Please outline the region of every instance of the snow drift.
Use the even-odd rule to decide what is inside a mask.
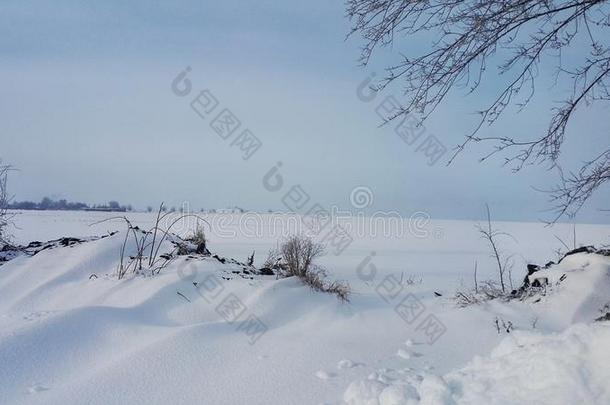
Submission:
[[[592,253],[580,253],[567,256],[560,263],[538,271],[528,276],[529,285],[536,285],[522,301],[509,302],[505,305],[524,313],[529,311],[544,319],[544,324],[560,329],[557,333],[546,330],[514,331],[508,334],[488,356],[477,356],[465,366],[442,376],[418,372],[410,368],[396,369],[381,369],[365,378],[351,383],[344,394],[343,400],[350,405],[455,404],[573,404],[577,403],[610,404],[610,389],[608,382],[610,375],[610,322],[593,322],[608,311],[610,300],[610,257]]]
[[[591,321],[600,317],[608,295],[608,258],[580,253],[534,275],[547,281],[533,293],[508,302],[497,300],[459,309],[451,298],[456,288],[467,288],[472,278],[472,261],[479,260],[480,280],[496,275],[471,222],[443,221],[434,223],[444,230],[443,239],[362,237],[343,256],[322,258],[333,279],[347,280],[354,290],[350,304],[342,304],[332,295],[315,293],[298,281],[257,274],[235,260],[196,255],[175,257],[153,277],[145,271],[118,281],[116,274],[124,232],[101,239],[84,239],[85,243],[54,243],[32,256],[20,255],[0,266],[0,404],[122,404],[126,403],[295,404],[514,403],[565,403],[576,399],[590,403],[608,403],[607,391],[600,382],[607,378],[607,366],[600,360],[606,358],[607,323]],[[104,219],[100,213],[33,212],[20,215],[19,243],[109,231],[107,222],[89,228],[89,224]],[[211,233],[210,248],[220,255],[245,260],[256,249],[258,265],[267,250],[276,245],[277,237],[249,238],[236,232],[224,239]],[[539,224],[505,224],[524,244],[517,249],[528,262],[543,260],[552,252],[548,230]],[[424,316],[433,315],[445,325],[447,333],[431,344],[417,327],[420,322],[407,323],[394,308],[406,296],[416,297],[425,309]],[[582,225],[583,242],[592,243],[607,236],[606,228]],[[394,300],[386,293],[387,281],[402,279],[419,281],[404,284]],[[148,214],[134,214],[134,223],[148,230],[155,218]],[[497,332],[493,321],[498,317],[515,325],[511,333]],[[363,262],[377,273],[372,280],[359,277],[357,269]],[[175,250],[174,244],[165,241],[159,254]],[[232,303],[230,312],[222,304]]]

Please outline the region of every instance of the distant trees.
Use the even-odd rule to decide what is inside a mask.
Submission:
[[[365,66],[379,47],[390,46],[399,49],[403,38],[412,38],[412,43],[404,42],[398,58],[387,69],[387,75],[375,86],[380,90],[397,80],[403,86],[406,101],[389,120],[411,113],[420,114],[422,122],[445,101],[450,91],[461,87],[468,95],[484,87],[484,96],[491,92],[492,98],[480,108],[478,121],[472,130],[457,147],[449,163],[469,144],[483,142],[491,144],[491,150],[481,161],[499,153],[516,172],[528,165],[545,163],[558,168],[561,174],[559,185],[549,191],[558,218],[576,213],[596,190],[610,179],[610,144],[599,145],[598,155],[590,157],[576,173],[562,173],[558,160],[575,111],[595,103],[604,104],[610,102],[610,2],[601,0],[433,0],[347,0],[347,14],[352,23],[351,35],[358,33],[364,40],[360,61]],[[541,76],[541,67],[551,67],[553,82],[565,95],[565,99],[549,106],[548,125],[545,132],[528,136],[481,134],[481,128],[494,124],[507,108],[522,109],[529,105]],[[607,121],[607,115],[596,118]]]
[[[79,202],[69,202],[65,199],[55,201],[48,197],[44,197],[39,204],[30,201],[16,202],[10,205],[12,209],[35,210],[80,210],[88,208],[87,204]]]
[[[40,204],[30,201],[24,201],[22,202],[16,202],[12,204],[11,203],[9,207],[12,209],[29,210],[43,209],[41,207],[40,209]]]
[[[107,207],[111,208],[112,209],[117,210],[121,207],[119,202],[113,200],[108,202]]]
[[[50,198],[46,197],[44,197],[41,201],[38,207],[38,209],[45,210],[52,209],[53,203],[53,202]],[[18,204],[17,202],[16,205]]]
[[[55,200],[45,196],[40,202],[26,201],[5,202],[5,206],[7,209],[18,210],[68,210],[72,211],[87,210],[114,211],[124,212],[133,210],[131,205],[122,205],[116,201],[111,201],[107,204],[89,206],[88,204],[81,202],[70,202],[65,199]]]

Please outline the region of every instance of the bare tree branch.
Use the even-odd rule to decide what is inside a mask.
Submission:
[[[492,148],[481,160],[500,154],[506,155],[505,162],[517,172],[527,165],[549,163],[551,167],[557,167],[568,124],[578,108],[599,101],[609,101],[608,80],[610,73],[610,48],[607,43],[610,14],[607,0],[347,0],[347,15],[353,24],[349,36],[360,34],[364,40],[360,61],[366,66],[377,48],[395,44],[397,36],[407,36],[414,40],[434,38],[431,48],[419,53],[402,54],[398,63],[387,68],[387,75],[376,85],[379,91],[398,79],[404,84],[406,102],[392,120],[413,112],[426,120],[456,87],[466,88],[472,94],[491,75],[501,83],[495,99],[478,112],[480,118],[474,128],[455,149],[448,165],[472,142],[488,142]],[[540,62],[551,58],[555,68],[555,85],[566,84],[571,93],[559,106],[550,109],[551,116],[546,133],[528,139],[483,136],[479,135],[482,128],[494,124],[510,105],[523,110],[533,98]],[[578,173],[562,178],[560,185],[549,192],[559,216],[578,211],[595,190],[608,180],[608,157],[594,159],[586,163]],[[577,47],[582,59],[574,66],[566,67],[562,59],[562,51]],[[495,73],[487,74],[489,64],[496,58],[502,60]]]

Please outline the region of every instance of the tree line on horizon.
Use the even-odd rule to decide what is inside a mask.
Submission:
[[[125,212],[134,210],[131,205],[122,205],[117,201],[112,200],[107,203],[90,205],[82,202],[71,202],[64,199],[55,200],[45,196],[40,202],[28,201],[17,201],[8,203],[7,208],[15,210],[69,210],[73,211],[86,210],[113,211]]]

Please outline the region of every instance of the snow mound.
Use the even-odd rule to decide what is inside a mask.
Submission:
[[[0,268],[0,404],[39,404],[87,403],[91,404],[166,403],[194,404],[285,403],[285,398],[296,398],[295,403],[313,403],[320,385],[335,377],[335,372],[319,371],[321,359],[331,358],[333,348],[325,348],[320,342],[329,340],[350,316],[332,295],[314,293],[295,278],[282,279],[256,274],[237,261],[216,256],[175,256],[157,273],[131,271],[120,281],[116,277],[125,234],[121,232],[104,238],[45,249],[32,256],[22,255],[6,262]],[[284,366],[291,361],[306,362],[309,373]],[[168,254],[177,248],[165,239],[158,254]],[[293,390],[302,381],[307,381],[309,389]],[[135,254],[135,246],[128,243],[126,256]],[[320,353],[306,356],[294,351],[302,346],[304,353]],[[284,381],[270,389],[270,381]]]
[[[476,357],[466,366],[441,377],[430,374],[419,374],[409,369],[374,374],[367,379],[354,382],[347,388],[343,399],[348,405],[456,404],[573,404],[577,403],[598,404],[610,404],[610,388],[607,383],[610,376],[610,367],[606,364],[610,358],[610,323],[600,323],[592,325],[575,325],[558,334],[551,334],[517,331],[505,338],[488,357]]]
[[[566,327],[572,324],[583,322],[588,323],[605,314],[610,302],[610,257],[594,253],[580,253],[567,256],[560,263],[538,271],[528,276],[530,285],[537,284],[537,293],[527,300],[542,307],[547,316]]]
[[[494,304],[515,316],[532,312],[544,320],[544,325],[552,325],[553,329],[512,330],[487,356],[477,356],[464,366],[441,376],[408,368],[399,370],[381,370],[352,383],[344,393],[343,400],[350,405],[453,404],[573,404],[577,403],[596,404],[610,404],[610,388],[607,382],[610,377],[608,362],[610,358],[610,323],[593,321],[608,311],[610,296],[610,258],[601,254],[583,252],[567,256],[559,263],[537,271],[528,276],[529,289],[522,299]],[[406,360],[414,356],[402,347],[396,354]],[[462,311],[471,311],[477,308],[470,306]]]

